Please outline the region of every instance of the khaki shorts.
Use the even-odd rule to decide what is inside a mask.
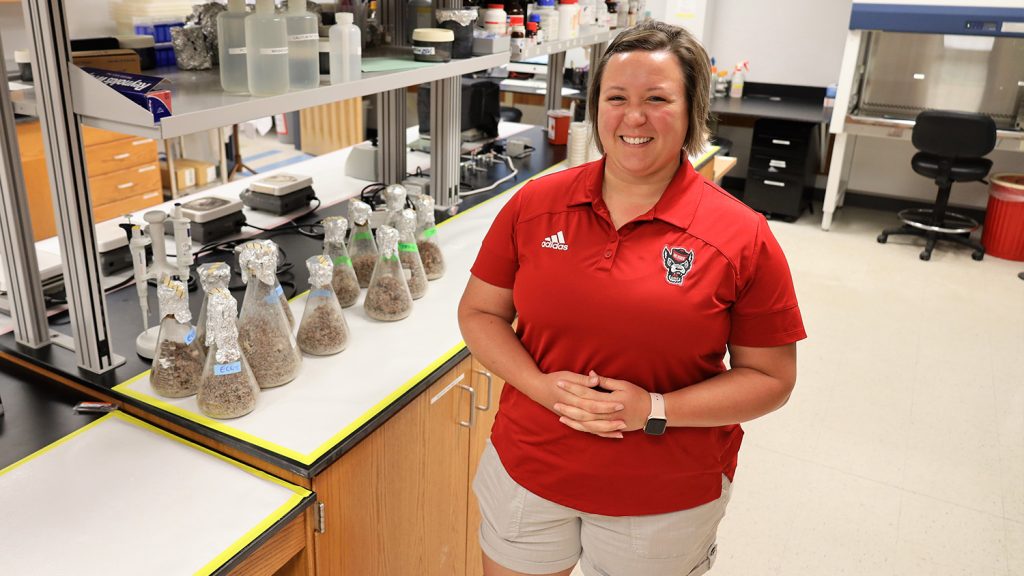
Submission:
[[[524,574],[551,574],[573,567],[579,560],[584,576],[697,576],[707,573],[715,562],[717,528],[725,513],[731,490],[730,482],[723,476],[722,494],[719,499],[697,507],[673,513],[627,517],[615,517],[584,513],[541,498],[517,484],[506,472],[493,446],[488,441],[473,484],[481,509],[480,544],[485,554],[500,565]]]

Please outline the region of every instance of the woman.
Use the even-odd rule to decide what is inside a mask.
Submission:
[[[715,534],[727,503],[742,433],[738,424],[780,408],[788,399],[797,378],[795,342],[806,337],[786,260],[763,218],[696,173],[686,158],[703,147],[707,135],[710,65],[704,49],[685,30],[651,20],[618,34],[593,74],[588,105],[603,160],[534,180],[512,197],[496,219],[483,244],[459,308],[460,327],[471,352],[506,382],[489,445],[474,482],[483,518],[480,533],[485,575],[569,574],[578,560],[586,576],[648,576],[704,574],[715,560]]]

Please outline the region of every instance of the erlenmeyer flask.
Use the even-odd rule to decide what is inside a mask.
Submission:
[[[363,304],[368,316],[377,320],[388,321],[401,320],[410,314],[412,306],[412,299],[398,253],[398,231],[388,226],[381,226],[378,230],[378,238],[380,242],[380,254]]]
[[[158,287],[159,313],[162,318],[150,376],[150,383],[154,391],[161,396],[172,398],[186,397],[196,393],[205,360],[205,354],[200,342],[196,339],[196,329],[191,324],[191,315],[188,306],[188,292],[181,281],[165,276]]]
[[[332,286],[333,264],[325,255],[310,257],[306,262],[310,273],[311,290],[307,298],[303,315],[297,334],[297,342],[303,352],[314,355],[331,355],[342,351],[347,346],[349,331],[347,322]]]
[[[324,228],[324,255],[330,259],[333,265],[333,272],[332,287],[336,293],[339,304],[345,308],[352,306],[357,300],[360,294],[360,285],[345,243],[345,237],[348,227],[348,221],[343,216],[326,217],[321,223]]]
[[[216,288],[211,291],[208,312],[207,341],[209,351],[198,388],[197,403],[200,411],[211,418],[226,419],[239,417],[249,413],[255,408],[260,389],[253,373],[238,343],[238,331],[236,325],[236,301],[226,288]]]

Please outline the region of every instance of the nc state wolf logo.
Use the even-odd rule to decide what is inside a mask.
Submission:
[[[671,247],[663,247],[663,263],[667,271],[666,277],[666,281],[673,285],[681,286],[687,273],[691,270],[694,258],[694,252],[680,247]]]

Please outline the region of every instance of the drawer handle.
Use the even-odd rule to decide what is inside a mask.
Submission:
[[[460,425],[471,429],[476,423],[476,410],[473,409],[476,404],[476,391],[472,387],[460,384],[459,387],[468,392],[470,404],[469,419],[468,421],[459,421]]]
[[[483,405],[477,405],[476,408],[482,411],[488,411],[491,405],[492,389],[493,378],[491,374],[484,370],[473,370],[485,378],[487,382],[486,393],[486,403]]]
[[[787,167],[787,165],[786,161],[780,160],[770,160],[769,162],[769,166],[772,167],[779,168],[783,168],[783,169]]]
[[[772,180],[763,180],[764,184],[777,187],[783,187],[783,189],[786,185],[784,182]]]
[[[137,140],[132,142],[132,145],[135,146],[147,144],[153,142],[153,139],[145,139],[141,140]]]
[[[151,171],[156,170],[157,167],[153,165],[149,165],[138,169],[137,173],[143,173]]]
[[[787,140],[775,139],[771,139],[772,144],[787,146],[791,146],[791,141]]]
[[[122,160],[127,159],[131,157],[131,153],[123,153],[113,156],[114,161],[115,160]]]
[[[135,186],[134,182],[127,182],[117,186],[117,189],[122,190],[134,187]]]
[[[142,196],[143,199],[147,199],[155,197],[162,194],[162,192],[152,192],[154,193],[147,194]]]

